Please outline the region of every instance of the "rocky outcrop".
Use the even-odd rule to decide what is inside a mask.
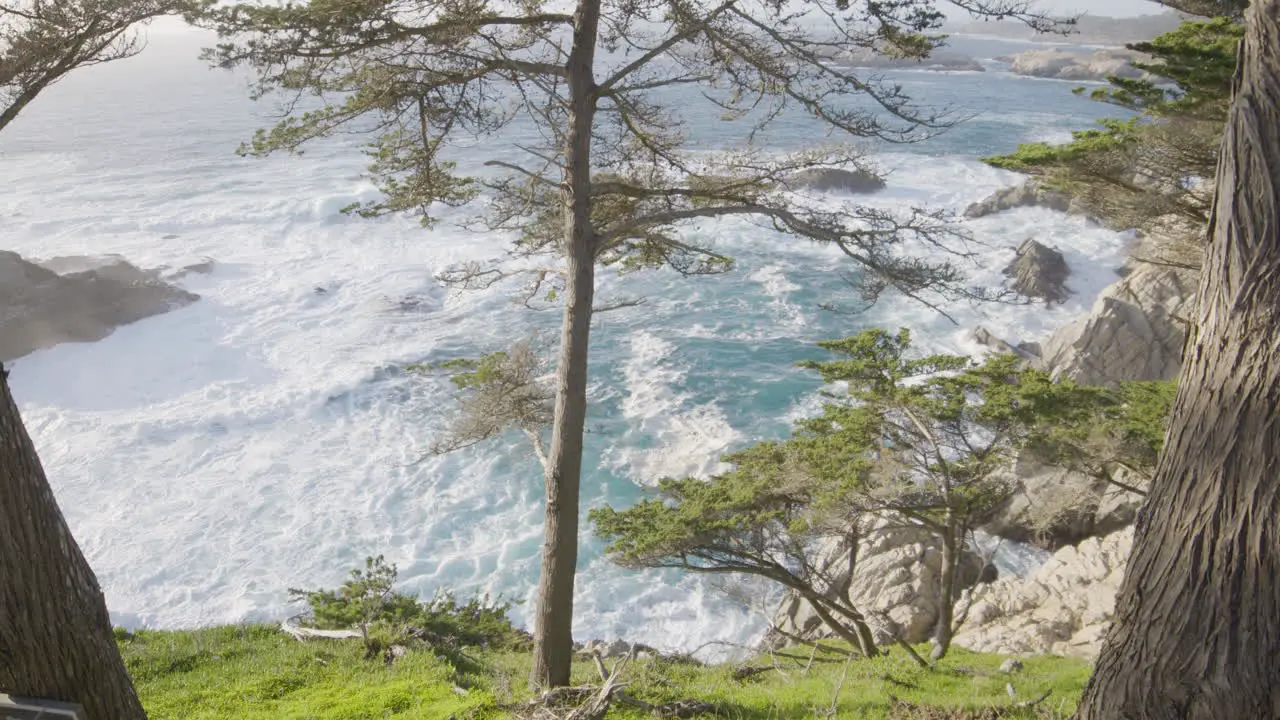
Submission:
[[[981,201],[970,204],[964,212],[964,217],[974,219],[1019,207],[1044,207],[1063,212],[1070,212],[1072,204],[1070,198],[1064,194],[1043,188],[1030,179],[1020,185],[1000,189]]]
[[[1045,300],[1046,304],[1063,302],[1072,294],[1065,284],[1069,269],[1061,252],[1050,248],[1033,239],[1026,239],[1016,250],[1016,258],[1004,269],[1003,274],[1011,278],[1013,289],[1023,296]]]
[[[940,544],[932,533],[924,529],[882,522],[863,539],[859,547],[854,576],[849,586],[849,598],[852,604],[873,619],[872,625],[879,643],[893,642],[893,631],[909,642],[915,643],[927,640],[935,627],[939,611],[938,602],[940,581],[941,553]],[[775,617],[774,624],[788,633],[811,638],[830,634],[807,601],[793,595],[784,600]],[[959,576],[961,587],[967,587],[981,579],[995,579],[977,554],[966,552],[962,560]],[[835,544],[819,555],[819,563],[841,580],[848,576],[848,553],[836,551]]]
[[[34,351],[67,342],[93,342],[105,337],[118,327],[192,303],[198,296],[160,280],[154,272],[144,271],[116,256],[100,258],[74,257],[54,258],[39,264],[25,260],[14,252],[0,251],[0,361],[12,360]]]
[[[1021,343],[1014,345],[996,335],[984,327],[980,326],[971,331],[971,337],[978,343],[990,349],[991,352],[997,353],[1018,355],[1028,362],[1034,361],[1039,355],[1040,349],[1037,343]]]
[[[833,168],[808,168],[791,174],[786,181],[787,188],[792,190],[805,189],[821,192],[839,192],[857,194],[873,193],[886,187],[884,179],[875,173],[865,170],[848,170]]]
[[[1099,652],[1102,640],[1113,616],[1116,598],[1132,543],[1132,529],[1126,529],[1102,538],[1091,538],[1074,547],[1062,548],[1028,578],[1004,577],[972,590],[972,599],[962,599],[956,606],[957,617],[968,608],[966,621],[953,640],[956,645],[976,651],[1020,656],[1050,654],[1093,659]]]
[[[830,59],[837,65],[860,68],[887,69],[919,69],[935,71],[985,71],[985,67],[977,59],[963,54],[951,52],[935,52],[923,60],[887,57],[864,47],[837,53]]]
[[[1059,329],[1043,345],[1041,367],[1057,376],[1066,377],[1087,384],[1114,386],[1121,380],[1165,380],[1174,378],[1179,372],[1187,322],[1194,308],[1198,273],[1194,270],[1137,263],[1128,275],[1102,292],[1087,315]]]
[[[1115,49],[1100,49],[1086,55],[1057,48],[1025,50],[1011,57],[1010,71],[1016,74],[1035,77],[1079,81],[1104,81],[1111,76],[1126,78],[1140,78],[1147,75],[1130,64],[1143,56],[1132,51]]]
[[[1135,519],[1144,496],[1079,472],[1045,465],[1025,456],[1017,459],[1006,473],[1017,490],[993,515],[982,529],[1001,538],[1031,544],[1051,550],[1078,543],[1086,538],[1108,534],[1129,526]],[[1116,479],[1142,490],[1146,480],[1121,470]]]

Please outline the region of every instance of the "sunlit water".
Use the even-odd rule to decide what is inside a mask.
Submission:
[[[335,585],[364,555],[382,553],[398,565],[405,588],[482,590],[531,601],[538,567],[542,485],[538,467],[519,437],[495,441],[445,457],[423,459],[426,447],[450,406],[447,385],[406,375],[403,364],[491,352],[533,327],[553,329],[559,317],[513,307],[505,290],[453,294],[433,278],[452,263],[501,255],[507,238],[467,233],[446,222],[429,233],[407,219],[362,220],[339,215],[338,207],[375,197],[353,138],[326,144],[300,157],[237,158],[233,148],[265,123],[270,106],[247,101],[242,77],[207,71],[195,57],[201,38],[164,34],[138,59],[78,72],[49,92],[0,138],[0,247],[33,256],[118,253],[147,268],[216,259],[214,272],[179,281],[203,298],[192,306],[120,329],[104,341],[40,351],[15,362],[11,381],[62,507],[121,624],[166,627],[278,618],[290,612],[286,588]],[[852,269],[836,250],[781,239],[743,221],[705,222],[685,231],[738,259],[728,275],[687,280],[666,271],[600,279],[605,296],[644,295],[648,304],[600,315],[594,325],[583,508],[630,504],[659,476],[712,472],[723,452],[786,434],[791,420],[817,410],[817,379],[792,363],[821,354],[812,343],[875,325],[913,328],[925,349],[976,352],[967,332],[980,323],[1015,341],[1039,339],[1088,306],[1122,260],[1120,236],[1047,210],[1026,209],[967,223],[982,246],[971,270],[975,283],[998,284],[1015,245],[1030,235],[1065,252],[1076,296],[1058,308],[950,305],[960,328],[918,304],[891,297],[861,316],[825,313],[819,303],[854,301],[839,272]],[[1024,141],[1060,138],[1112,110],[1069,94],[1070,84],[1013,77],[992,61],[989,73],[896,73],[921,101],[981,114],[926,144],[885,148],[876,158],[890,173],[888,189],[870,200],[879,206],[929,205],[957,210],[1018,178],[976,160]],[[711,640],[748,641],[761,627],[760,617],[697,578],[614,568],[584,523],[576,612],[576,637],[634,637],[662,647],[692,648]],[[779,149],[801,148],[818,137],[809,121],[787,120],[769,138]],[[695,113],[686,116],[700,141],[713,145],[735,138],[736,129]],[[959,49],[986,58],[1018,49],[1018,45],[968,40]],[[463,161],[490,157],[470,149]]]

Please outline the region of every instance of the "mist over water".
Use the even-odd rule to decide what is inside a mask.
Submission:
[[[454,210],[431,232],[404,218],[369,220],[341,216],[339,207],[376,197],[354,137],[321,143],[300,157],[238,158],[233,149],[270,120],[271,104],[247,101],[243,77],[203,69],[192,35],[158,35],[140,58],[81,71],[56,86],[0,137],[0,247],[31,257],[116,253],[145,268],[216,259],[212,274],[186,276],[179,283],[203,297],[194,305],[126,327],[98,343],[58,346],[17,360],[10,380],[66,517],[103,585],[114,619],[121,624],[167,627],[280,618],[290,613],[286,588],[336,585],[365,555],[381,553],[397,565],[407,590],[482,590],[532,602],[541,540],[541,471],[520,437],[504,438],[443,457],[426,457],[426,447],[450,407],[446,381],[406,374],[403,365],[488,353],[538,327],[554,336],[559,314],[523,310],[501,289],[457,294],[441,286],[434,275],[461,261],[500,258],[509,238],[461,231]],[[1047,210],[1025,209],[967,223],[981,245],[970,271],[975,284],[997,285],[1014,246],[1030,235],[1065,252],[1076,296],[1060,307],[949,305],[959,327],[917,303],[891,296],[861,315],[825,313],[819,303],[857,304],[839,273],[854,270],[837,250],[784,239],[741,219],[708,220],[686,231],[738,260],[732,273],[690,280],[666,271],[599,277],[602,297],[646,296],[647,303],[596,317],[582,508],[633,503],[659,476],[714,473],[722,453],[787,433],[791,421],[818,410],[817,377],[793,367],[796,360],[823,356],[813,343],[874,326],[913,328],[923,350],[977,352],[967,333],[979,323],[1014,341],[1036,340],[1087,308],[1122,260],[1120,236]],[[1056,138],[1116,110],[1073,96],[1065,83],[1013,77],[992,62],[988,73],[892,72],[921,102],[978,114],[972,120],[924,144],[877,147],[876,162],[889,173],[887,190],[860,200],[883,208],[923,204],[959,210],[1018,177],[983,165],[976,158],[1034,140]],[[618,569],[606,561],[584,522],[575,637],[628,637],[666,648],[693,648],[711,640],[748,641],[762,621],[699,578]],[[730,144],[740,133],[690,103],[686,121],[706,148]],[[770,149],[796,150],[820,139],[809,119],[788,117],[767,137]],[[521,131],[459,151],[463,165],[480,163]],[[985,59],[1010,51],[1003,43],[974,43],[969,53]]]

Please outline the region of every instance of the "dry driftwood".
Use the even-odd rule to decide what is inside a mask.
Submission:
[[[304,641],[315,638],[340,639],[359,638],[363,637],[360,632],[352,630],[325,630],[303,627],[299,621],[302,616],[296,615],[281,622],[281,630],[291,635],[299,641]]]

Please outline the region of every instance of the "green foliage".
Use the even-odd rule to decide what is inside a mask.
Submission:
[[[358,641],[297,642],[273,626],[229,626],[190,631],[140,631],[119,642],[121,652],[151,720],[432,720],[515,717],[502,707],[529,699],[521,678],[527,677],[531,660],[526,654],[504,650],[476,651],[474,669],[460,677],[445,658],[414,651],[390,664],[366,662]],[[896,649],[885,657],[849,662],[821,652],[808,672],[803,669],[809,653],[776,657],[786,673],[765,672],[742,682],[734,678],[735,665],[700,665],[642,658],[629,665],[627,693],[654,704],[692,697],[714,703],[718,717],[741,720],[812,717],[831,708],[834,699],[837,718],[888,718],[895,700],[942,708],[1006,708],[1012,704],[1004,688],[1010,678],[996,669],[1005,658],[956,649],[931,672],[918,668]],[[1068,715],[1089,675],[1089,664],[1073,658],[1024,657],[1025,670],[1012,679],[1020,701],[1051,691],[1050,698],[1040,705]],[[599,682],[592,662],[582,659],[573,665],[573,685]],[[639,720],[653,715],[624,704],[616,704],[608,717]],[[768,665],[770,657],[747,659],[748,665]],[[1030,713],[1009,718],[1037,717]]]
[[[1174,31],[1160,35],[1151,41],[1130,45],[1129,49],[1149,55],[1153,58],[1150,62],[1134,62],[1135,68],[1172,82],[1175,87],[1158,86],[1150,80],[1114,78],[1109,81],[1113,87],[1094,93],[1091,97],[1157,117],[1172,118],[1191,115],[1203,115],[1211,119],[1224,120],[1230,102],[1231,80],[1235,70],[1237,44],[1244,36],[1244,25],[1228,18],[1222,17],[1203,22],[1187,22]]]
[[[547,364],[541,359],[536,336],[515,342],[507,350],[492,352],[477,359],[459,358],[427,365],[412,365],[407,368],[413,372],[425,373],[445,371],[458,391],[457,409],[444,433],[432,443],[431,453],[440,454],[471,446],[508,431],[516,430],[528,435],[540,460],[545,458],[542,436],[545,429],[552,422],[554,393],[543,377]]]
[[[1109,418],[1117,432],[1125,439],[1141,445],[1154,465],[1154,459],[1162,449],[1177,389],[1176,380],[1164,381],[1130,382],[1122,384],[1120,410],[1113,418]]]
[[[1123,468],[1135,473],[1140,481],[1149,481],[1154,474],[1156,462],[1162,447],[1176,392],[1176,381],[1123,382],[1118,390],[1090,387],[1074,387],[1071,397],[1074,403],[1057,422],[1039,427],[1031,441],[1031,450],[1044,462],[1076,470],[1103,480],[1116,481],[1118,468]]]
[[[1089,212],[1118,229],[1134,228],[1168,233],[1170,218],[1181,224],[1183,236],[1162,252],[1180,264],[1197,265],[1195,235],[1207,221],[1211,199],[1208,193],[1194,189],[1197,182],[1212,179],[1230,98],[1237,43],[1243,34],[1243,24],[1225,17],[1201,22],[1189,22],[1148,42],[1129,45],[1129,49],[1148,54],[1152,60],[1134,63],[1134,67],[1155,75],[1155,79],[1109,78],[1109,87],[1092,90],[1088,97],[1137,113],[1128,119],[1100,119],[1098,128],[1075,131],[1071,142],[1059,145],[1043,143],[1020,144],[1014,152],[983,159],[993,166],[1030,174],[1047,187],[1070,194]]]
[[[886,518],[929,529],[947,549],[963,548],[969,532],[987,519],[1015,490],[1011,476],[1003,471],[1023,449],[1033,448],[1048,462],[1102,473],[1120,463],[1142,468],[1155,462],[1172,396],[1169,383],[1130,383],[1116,391],[1079,385],[1024,366],[1015,355],[992,355],[980,363],[959,355],[913,356],[909,332],[872,329],[848,338],[819,343],[838,359],[800,362],[843,390],[829,393],[821,415],[799,422],[791,439],[759,443],[723,458],[734,467],[707,480],[663,478],[654,496],[622,511],[606,506],[590,512],[597,535],[607,540],[606,554],[627,567],[677,567],[699,572],[742,573],[765,577],[829,607],[828,627],[842,633],[842,616],[858,623],[859,611],[833,596],[831,578],[822,574],[816,552],[836,541],[853,547],[870,518]],[[947,555],[959,563],[959,552]]]
[[[368,661],[361,643],[353,640],[299,642],[272,626],[228,626],[189,631],[140,631],[118,644],[150,720],[384,720],[446,720],[450,718],[482,717],[493,701],[488,690],[474,675],[461,676],[449,660],[429,652],[412,651],[390,663]],[[468,687],[465,696],[453,690],[457,683]]]
[[[500,599],[493,603],[488,596],[476,597],[460,603],[452,592],[438,593],[428,601],[393,590],[398,571],[380,556],[367,558],[364,569],[353,569],[349,579],[337,590],[289,590],[295,600],[306,602],[311,612],[311,624],[320,629],[359,629],[364,639],[367,653],[372,657],[391,644],[424,641],[435,647],[454,648],[459,646],[510,647],[523,644],[523,634],[512,625],[507,615],[511,604]]]

